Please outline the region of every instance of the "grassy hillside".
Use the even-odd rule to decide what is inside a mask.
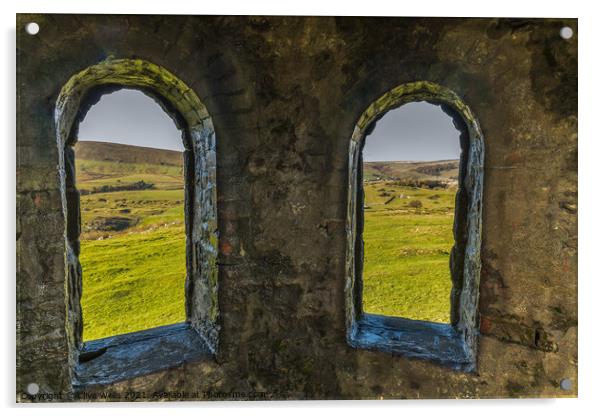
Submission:
[[[404,180],[439,181],[448,183],[450,185],[457,185],[457,180],[459,160],[442,160],[444,161],[421,162],[364,162],[364,181],[384,180],[388,181],[399,180]]]
[[[454,215],[455,188],[428,189],[400,186],[389,180],[365,183],[364,268],[363,272],[364,288],[363,299],[365,312],[446,323],[450,318],[450,301],[451,281],[449,269],[449,254],[453,244],[452,228]]]
[[[398,316],[413,319],[447,323],[450,318],[450,301],[451,281],[449,267],[449,254],[454,242],[452,232],[459,160],[444,160],[428,162],[364,162],[365,220],[364,237],[364,268],[363,272],[364,288],[363,299],[365,311],[369,313]]]
[[[78,188],[82,191],[81,202],[82,226],[80,259],[83,273],[83,289],[82,304],[84,323],[84,341],[183,321],[185,317],[184,305],[185,261],[184,198],[181,153],[114,144],[90,142],[81,142],[76,145],[76,176]],[[150,189],[121,190],[116,192],[96,192],[104,186],[115,189],[126,188],[141,181],[153,187]]]
[[[78,187],[82,192],[81,201],[82,226],[80,259],[83,271],[83,291],[84,339],[89,340],[183,321],[185,317],[184,304],[185,262],[184,200],[181,153],[96,142],[81,142],[76,145],[76,175]],[[449,322],[449,295],[451,287],[448,264],[449,252],[453,243],[452,229],[455,189],[456,161],[413,163],[389,162],[365,163],[365,222],[364,307],[367,312],[441,322]],[[403,185],[407,178],[420,181],[435,180],[445,183],[447,187],[424,188]]]
[[[90,141],[78,141],[73,148],[80,159],[84,160],[108,161],[129,164],[139,164],[162,165],[182,167],[182,153],[177,151],[168,150],[137,146],[106,142]]]
[[[153,184],[153,189],[181,189],[183,185],[183,176],[182,153],[168,150],[156,149],[111,143],[88,141],[77,142],[74,147],[76,155],[76,176],[79,190],[84,192],[98,190],[104,186],[123,187],[142,181],[148,184]]]

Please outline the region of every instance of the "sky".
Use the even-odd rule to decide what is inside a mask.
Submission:
[[[160,106],[151,98],[139,91],[123,89],[109,94],[103,95],[98,103],[91,107],[79,127],[78,141],[100,141],[118,143],[155,148],[182,151],[184,150],[181,135],[174,122]]]
[[[387,112],[376,124],[373,132],[366,137],[363,155],[363,161],[427,161],[453,159],[458,159],[460,155],[459,131],[454,127],[452,118],[448,115],[438,106],[424,102],[413,102]]]
[[[440,107],[424,102],[413,102],[390,111],[378,121],[374,130],[366,139],[364,150],[364,161],[419,161],[457,159],[460,154],[459,133],[453,125],[451,117],[443,112]],[[173,121],[157,103],[140,91],[124,89],[102,96],[99,102],[90,109],[79,128],[79,140],[104,141],[156,148],[182,151],[183,147],[180,132]]]

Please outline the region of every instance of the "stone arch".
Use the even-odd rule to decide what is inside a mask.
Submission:
[[[153,98],[172,118],[182,133],[184,148],[186,257],[186,282],[185,289],[187,322],[202,338],[213,353],[217,352],[219,327],[218,323],[217,220],[216,169],[216,136],[211,118],[196,93],[181,80],[164,68],[150,62],[139,59],[109,59],[87,68],[72,76],[62,88],[57,100],[54,114],[59,160],[59,170],[62,202],[65,221],[65,265],[68,278],[66,286],[67,328],[71,365],[76,365],[82,344],[82,315],[80,302],[82,287],[82,275],[78,257],[80,228],[79,193],[75,185],[75,170],[73,146],[77,140],[78,125],[90,107],[104,94],[123,88],[138,89]]]
[[[348,343],[353,346],[403,353],[414,357],[432,359],[465,371],[473,371],[476,367],[476,359],[478,335],[478,302],[480,271],[481,221],[483,190],[484,139],[477,120],[470,108],[452,91],[440,85],[426,81],[419,81],[400,85],[381,96],[364,111],[354,127],[349,146],[348,190],[346,231],[347,235],[346,262],[346,322]],[[362,307],[362,291],[363,243],[362,239],[363,221],[363,210],[357,208],[363,205],[362,170],[362,152],[365,136],[372,131],[377,121],[389,111],[408,103],[417,101],[425,101],[439,106],[453,118],[455,127],[460,131],[461,153],[459,180],[454,223],[454,235],[455,243],[450,256],[450,269],[452,277],[451,306],[451,326],[437,325],[412,326],[412,330],[421,329],[430,334],[423,339],[426,343],[433,341],[433,337],[450,339],[448,351],[419,351],[407,345],[400,346],[388,343],[386,335],[374,336],[372,322],[366,319]]]

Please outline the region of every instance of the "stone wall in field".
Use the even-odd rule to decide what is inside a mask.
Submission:
[[[200,398],[270,398],[274,399],[516,397],[576,396],[577,385],[577,19],[486,19],[174,16],[17,15],[17,399],[32,400],[22,394],[29,383],[38,383],[41,392],[66,397],[72,389],[69,322],[74,307],[67,304],[79,294],[67,293],[71,248],[66,246],[55,107],[62,88],[77,73],[100,63],[121,59],[139,59],[153,63],[179,78],[197,95],[212,119],[216,157],[218,253],[217,293],[210,294],[211,314],[220,332],[210,332],[218,346],[216,357],[111,385],[111,392],[201,392]],[[346,341],[345,268],[349,151],[351,136],[358,119],[373,102],[399,85],[425,80],[453,91],[471,108],[483,133],[485,149],[477,372],[468,373],[398,355],[351,348]],[[33,20],[40,25],[40,33],[31,37],[23,28]],[[563,26],[571,26],[575,35],[566,41],[558,33]]]

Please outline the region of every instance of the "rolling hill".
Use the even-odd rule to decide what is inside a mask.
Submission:
[[[132,164],[148,164],[157,165],[182,166],[182,153],[177,151],[168,150],[137,146],[114,143],[94,141],[80,141],[75,144],[74,148],[77,158],[86,160],[107,161]]]
[[[410,180],[417,181],[439,181],[453,185],[457,185],[457,178],[458,174],[459,160],[443,160],[439,161],[417,162],[394,161],[378,162],[364,162],[364,181],[380,180],[395,181],[406,181]]]
[[[183,189],[183,158],[181,152],[120,144],[90,141],[79,141],[74,147],[76,158],[76,177],[78,188],[82,194],[124,190],[160,189],[164,190]]]
[[[101,162],[115,162],[108,165],[95,164],[96,172],[92,169],[78,169],[78,173],[87,174],[97,174],[97,178],[108,174],[112,176],[119,173],[154,173],[161,174],[170,170],[158,167],[177,167],[179,171],[182,166],[182,153],[177,151],[159,149],[121,144],[95,141],[80,141],[73,146],[78,160]],[[393,180],[440,181],[452,184],[457,184],[459,160],[442,160],[423,162],[399,161],[364,162],[364,180],[368,181],[381,180],[389,181]],[[85,181],[93,178],[81,178]]]

